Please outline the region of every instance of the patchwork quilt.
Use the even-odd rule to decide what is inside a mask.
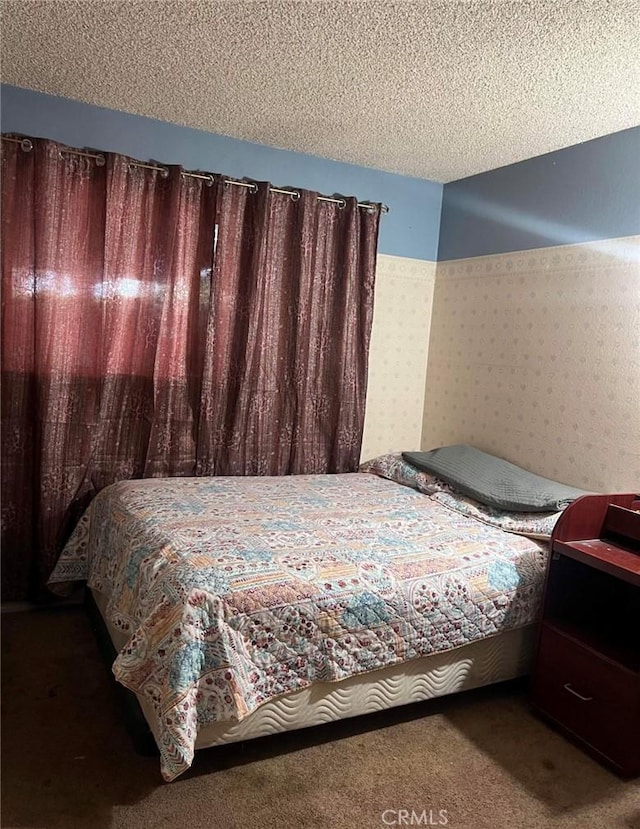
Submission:
[[[95,498],[70,539],[49,581],[53,588],[82,580],[108,597],[107,615],[129,640],[112,667],[117,680],[153,704],[164,779],[173,780],[191,766],[198,729],[207,722],[242,719],[266,701],[319,682],[331,682],[437,652],[441,652],[533,622],[539,610],[547,551],[544,543],[508,533],[455,510],[424,493],[373,474],[353,474],[250,478],[175,478],[122,482],[108,487]]]

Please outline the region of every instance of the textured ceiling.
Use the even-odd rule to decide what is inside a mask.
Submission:
[[[136,1],[2,0],[2,80],[8,83],[274,146],[439,181],[452,180],[640,124],[640,0],[425,0],[421,2],[277,2]]]

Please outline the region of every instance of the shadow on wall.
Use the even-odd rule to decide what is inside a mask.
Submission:
[[[604,238],[601,243],[582,227],[564,223],[553,219],[475,194],[461,191],[451,193],[446,200],[446,207],[442,209],[450,212],[456,227],[457,240],[455,244],[447,231],[446,216],[443,220],[443,234],[440,241],[439,260],[466,258],[497,253],[530,250],[541,248],[590,242],[592,248],[614,258],[624,261],[640,261],[640,251],[636,252],[634,260],[630,260],[628,246],[622,242],[618,244],[610,238]],[[468,250],[458,247],[461,240],[477,238],[480,249]],[[491,240],[491,249],[484,249],[482,239]]]
[[[640,234],[640,166],[637,161],[640,150],[640,127],[634,127],[559,150],[446,184],[443,193],[438,259],[447,260],[628,237]]]

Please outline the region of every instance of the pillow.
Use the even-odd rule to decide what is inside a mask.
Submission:
[[[403,452],[402,457],[417,468],[437,476],[453,486],[461,492],[486,505],[517,512],[557,512],[587,492],[536,475],[502,459],[483,452],[471,446],[462,444],[438,448],[427,452]]]
[[[468,497],[458,493],[449,488],[448,491],[440,491],[431,495],[431,499],[457,512],[508,532],[540,540],[549,540],[555,525],[562,512],[515,512],[488,506]]]
[[[430,494],[444,488],[449,488],[446,484],[435,477],[420,470],[403,459],[400,454],[383,454],[360,465],[359,472],[372,473],[402,485],[410,487],[426,494]]]

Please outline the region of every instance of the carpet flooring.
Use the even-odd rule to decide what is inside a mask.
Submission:
[[[454,829],[544,829],[548,827],[587,827],[591,829],[640,829],[640,783],[621,781],[539,720],[528,708],[524,683],[511,683],[326,726],[198,752],[192,769],[172,784],[162,783],[158,758],[137,756],[125,729],[115,684],[100,657],[83,608],[68,607],[3,615],[2,818],[3,829],[161,829],[254,829],[382,829],[386,826],[445,825]]]

